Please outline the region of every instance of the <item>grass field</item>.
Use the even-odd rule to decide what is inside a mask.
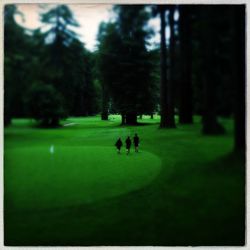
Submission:
[[[159,117],[152,120],[147,117],[143,118],[141,126],[120,126],[120,117],[112,116],[109,121],[101,121],[99,117],[71,118],[63,122],[64,126],[58,129],[46,129],[36,128],[33,120],[17,119],[4,132],[4,236],[6,245],[47,245],[70,246],[93,245],[151,245],[165,246],[202,245],[243,245],[245,230],[245,175],[244,156],[231,154],[233,143],[233,127],[232,120],[221,120],[227,131],[224,136],[201,136],[200,118],[196,116],[194,125],[178,125],[178,129],[159,129]],[[114,144],[117,138],[121,136],[124,142],[127,135],[133,136],[137,132],[141,140],[140,151],[137,155],[133,150],[128,157],[123,146],[121,155],[117,154]]]

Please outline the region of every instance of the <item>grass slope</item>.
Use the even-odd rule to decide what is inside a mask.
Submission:
[[[206,137],[200,134],[199,118],[196,118],[194,125],[179,125],[177,129],[159,129],[159,118],[152,120],[146,117],[142,121],[150,124],[145,126],[127,127],[119,126],[119,118],[113,115],[109,121],[100,121],[99,117],[67,119],[64,124],[71,124],[58,129],[34,129],[32,120],[18,119],[9,127],[5,129],[4,200],[5,207],[4,214],[5,244],[10,245],[177,245],[244,245],[245,196],[245,173],[243,156],[230,154],[233,142],[232,135],[232,120],[221,120],[227,130],[227,135]],[[132,135],[136,132],[140,135],[141,141],[141,151],[138,155],[134,153],[127,157],[125,153],[118,155],[112,146],[119,135],[124,140],[127,135]],[[53,155],[48,152],[52,144],[55,150]]]

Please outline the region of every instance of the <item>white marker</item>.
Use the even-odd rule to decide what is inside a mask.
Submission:
[[[50,149],[50,153],[53,154],[54,152],[54,145],[51,145]]]

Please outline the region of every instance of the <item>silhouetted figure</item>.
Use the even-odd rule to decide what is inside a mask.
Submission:
[[[120,151],[123,144],[122,143],[121,138],[119,138],[115,144],[115,145],[117,149],[117,151],[120,155]]]
[[[130,137],[128,136],[126,140],[126,143],[127,155],[130,153],[131,141]]]
[[[139,138],[137,134],[136,133],[133,139],[135,150],[135,152],[138,152],[139,142]]]

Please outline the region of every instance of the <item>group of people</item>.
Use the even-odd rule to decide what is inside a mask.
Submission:
[[[134,138],[133,136],[133,141],[135,149],[135,152],[138,152],[139,144],[139,138],[137,134],[135,134]],[[128,136],[125,142],[126,144],[126,146],[127,156],[130,152],[130,150],[132,142],[130,138],[130,136]],[[115,144],[115,145],[117,149],[118,154],[122,153],[121,152],[121,148],[123,144],[121,138],[118,138],[118,139]]]

